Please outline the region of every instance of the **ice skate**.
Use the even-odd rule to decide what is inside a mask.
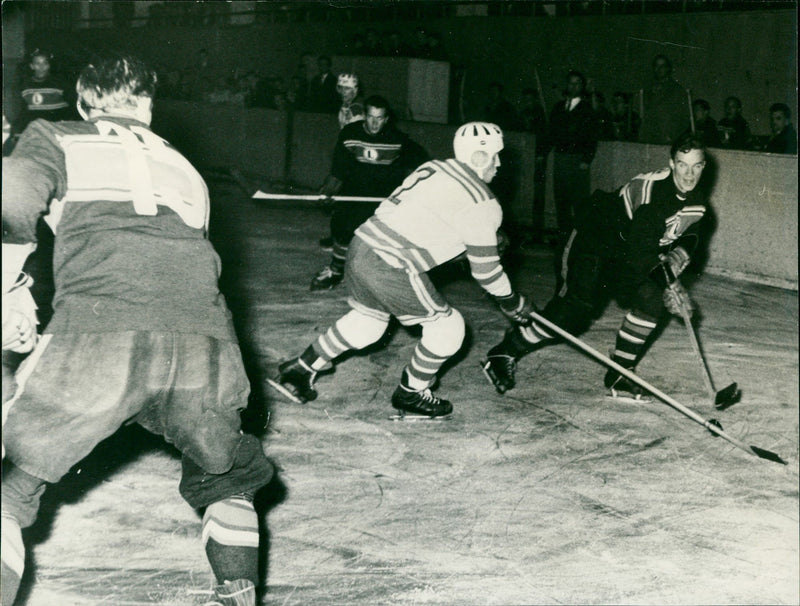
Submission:
[[[343,280],[343,274],[333,271],[330,267],[326,267],[314,277],[311,283],[310,291],[330,290],[337,286]]]
[[[498,351],[499,345],[490,350],[485,360],[481,362],[482,369],[484,374],[500,395],[511,389],[515,386],[515,380],[516,360],[514,356]]]
[[[429,388],[419,391],[413,391],[409,388],[401,384],[395,391],[392,397],[392,406],[399,412],[389,417],[393,420],[402,420],[411,421],[420,420],[424,421],[449,419],[454,408],[449,401],[434,396]]]
[[[605,387],[609,389],[609,397],[620,400],[637,403],[644,403],[652,401],[652,398],[638,385],[617,371],[610,369],[606,374],[604,380]]]
[[[295,403],[303,404],[316,398],[318,394],[313,385],[317,372],[313,370],[299,358],[295,358],[279,365],[277,378],[267,378],[267,382],[276,390]]]
[[[223,585],[218,585],[215,589],[215,597],[217,599],[209,604],[224,606],[256,606],[256,591],[254,585],[251,581],[243,579],[239,579],[235,581],[226,581]]]

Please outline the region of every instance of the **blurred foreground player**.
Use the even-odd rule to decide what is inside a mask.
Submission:
[[[429,280],[427,272],[466,251],[474,279],[495,298],[504,313],[514,321],[529,322],[529,306],[524,298],[513,291],[499,259],[497,232],[502,219],[501,207],[487,185],[494,177],[500,164],[498,154],[503,148],[503,133],[495,124],[476,122],[459,126],[454,139],[455,159],[429,161],[419,166],[357,230],[348,252],[345,282],[349,290],[351,311],[342,317],[298,357],[279,365],[279,379],[270,383],[293,400],[303,402],[317,398],[314,383],[317,373],[331,369],[334,360],[348,350],[363,348],[379,340],[393,315],[403,326],[421,325],[422,335],[392,397],[392,406],[402,412],[430,418],[447,415],[453,410],[451,403],[432,394],[431,390],[441,365],[460,349],[466,331],[461,313],[450,306]]]
[[[705,166],[705,147],[699,138],[689,133],[672,145],[668,169],[637,176],[615,193],[596,191],[590,199],[568,241],[563,260],[564,284],[543,310],[542,316],[576,337],[588,329],[608,295],[616,296],[623,308],[629,309],[617,334],[612,360],[632,371],[665,309],[679,317],[681,305],[691,310],[691,300],[678,278],[691,261],[691,255],[698,243],[700,222],[706,213],[707,197],[698,185]],[[509,328],[502,342],[491,349],[484,364],[484,372],[501,394],[515,386],[516,362],[524,355],[557,341],[549,331],[534,320],[530,326]],[[615,394],[640,399],[642,389],[613,369],[607,372],[604,383]]]
[[[2,479],[2,604],[12,606],[22,577],[25,553],[20,529],[33,524],[46,483],[54,483],[124,423],[136,422],[175,445],[182,453],[181,495],[193,508],[204,510],[202,537],[211,567],[217,579],[216,598],[220,604],[255,605],[258,576],[259,521],[252,503],[255,493],[270,481],[274,471],[257,439],[240,431],[240,410],[244,407],[249,389],[229,312],[217,286],[221,263],[207,238],[209,199],[205,182],[184,157],[149,129],[156,74],[135,58],[116,56],[94,61],[82,71],[77,86],[82,122],[33,121],[22,135],[12,155],[3,161],[3,291],[24,289],[17,276],[35,240],[36,221],[44,214],[56,233],[54,316],[41,339],[17,372],[19,388],[3,409],[5,458]]]

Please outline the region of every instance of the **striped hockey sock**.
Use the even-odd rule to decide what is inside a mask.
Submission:
[[[657,325],[655,321],[638,316],[630,311],[625,317],[616,337],[615,347],[612,358],[622,366],[626,368],[633,368],[645,345],[648,338]]]
[[[0,567],[0,596],[2,604],[12,605],[16,597],[22,575],[24,571],[25,551],[19,524],[15,518],[3,511],[2,516],[2,526],[0,530],[0,553],[2,557],[2,563]]]
[[[450,356],[441,356],[432,352],[420,342],[417,345],[414,351],[410,362],[405,370],[407,371],[409,387],[416,391],[420,391],[428,387],[434,382],[437,372]]]
[[[259,534],[258,517],[252,503],[244,497],[234,496],[212,504],[207,508],[203,517],[202,530],[202,538],[209,562],[219,583],[243,579],[258,584],[258,560]]]

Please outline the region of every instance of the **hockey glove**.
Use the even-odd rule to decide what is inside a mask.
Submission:
[[[499,256],[503,257],[505,253],[508,249],[510,245],[510,239],[503,229],[497,229],[497,247]]]
[[[681,283],[677,280],[663,290],[663,301],[666,308],[671,314],[682,318],[684,310],[689,317],[691,317],[694,309],[694,306],[688,293]]]
[[[37,307],[30,292],[30,287],[33,283],[33,279],[25,273],[21,273],[18,280],[11,286],[9,291],[2,294],[2,349],[19,353],[28,353],[34,348],[37,338],[36,327],[38,323],[36,312]]]
[[[662,270],[665,274],[668,285],[672,283],[679,277],[689,264],[691,259],[689,255],[684,248],[678,246],[666,253],[659,255],[663,268]]]
[[[520,326],[529,326],[532,322],[531,313],[534,311],[533,306],[523,295],[513,292],[510,295],[494,297],[504,315],[513,323]]]

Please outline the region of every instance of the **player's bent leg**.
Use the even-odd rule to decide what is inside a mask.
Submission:
[[[554,337],[545,328],[534,321],[530,327],[512,327],[507,330],[503,340],[489,350],[482,364],[484,374],[494,386],[498,393],[502,394],[511,389],[515,386],[516,362],[524,356],[554,341]]]
[[[650,335],[656,327],[657,321],[645,313],[637,310],[628,312],[625,317],[621,326],[617,333],[615,345],[611,358],[621,366],[634,372],[635,366],[643,351]],[[613,396],[632,397],[639,400],[643,393],[642,388],[616,370],[609,369],[604,378],[604,384],[606,388],[610,389]]]
[[[345,352],[354,349],[361,349],[378,341],[387,329],[390,315],[382,312],[354,309],[343,316],[298,357],[283,363],[279,367],[279,375],[276,381],[270,383],[293,399],[302,403],[316,399],[318,394],[314,386],[314,382],[318,373],[332,368],[333,361]]]
[[[440,316],[433,320],[422,324],[422,337],[416,347],[411,360],[404,370],[399,384],[392,397],[392,406],[400,411],[433,417],[450,414],[453,408],[451,403],[432,394],[431,388],[442,365],[460,349],[465,335],[465,325],[462,315],[457,310],[450,308],[448,313]]]

